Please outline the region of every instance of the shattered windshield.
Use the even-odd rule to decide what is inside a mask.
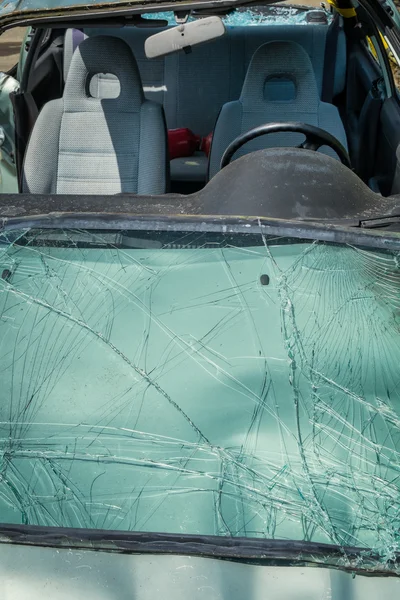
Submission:
[[[2,234],[0,246],[0,442],[1,446],[0,517],[2,523],[63,527],[250,537],[356,546],[376,553],[381,564],[389,564],[399,550],[400,502],[400,255],[394,252],[258,235],[191,233],[170,234],[162,233],[29,230]]]
[[[305,25],[312,23],[318,23],[325,25],[333,20],[333,14],[322,9],[319,0],[309,0],[308,6],[291,4],[291,3],[263,6],[252,6],[250,9],[245,7],[234,10],[222,17],[223,22],[226,27],[233,27],[244,26],[252,27],[272,25],[286,25],[290,24]],[[175,26],[176,22],[174,13],[169,11],[164,12],[143,14],[143,18],[151,21],[161,19],[166,21],[169,26]],[[188,21],[196,21],[195,17],[189,16]]]

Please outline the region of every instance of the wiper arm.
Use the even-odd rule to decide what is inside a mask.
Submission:
[[[398,575],[400,566],[400,554],[395,556],[390,562],[382,562],[382,557],[370,549],[312,542],[224,536],[175,534],[117,531],[24,525],[0,524],[0,543],[6,543],[64,548],[75,548],[122,553],[189,555],[267,565],[298,566],[320,566],[326,568],[335,568],[356,573],[379,575]]]

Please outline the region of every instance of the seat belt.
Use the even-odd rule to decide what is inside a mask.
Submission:
[[[324,68],[321,98],[323,102],[332,103],[334,94],[335,71],[336,63],[338,40],[340,25],[340,19],[339,15],[336,15],[327,33],[324,58]]]
[[[36,120],[38,114],[38,110],[35,102],[30,92],[21,93],[17,92],[12,92],[9,96],[13,108],[14,118],[15,142],[15,162],[20,192],[21,190],[21,177],[24,157],[29,138],[30,133]]]
[[[375,175],[374,170],[374,166],[377,150],[377,145],[379,121],[384,99],[384,95],[382,94],[383,78],[381,77],[374,81],[362,107],[359,119],[359,140],[357,156],[356,172],[362,180],[368,183],[369,179]]]
[[[343,18],[345,23],[355,24],[352,22],[357,22],[357,14],[355,9],[352,5],[351,0],[327,0],[329,4],[335,12],[334,20],[328,30],[325,49],[324,62],[324,69],[322,91],[321,97],[324,102],[332,103],[334,94],[335,69],[336,65],[338,40],[339,33],[342,26],[341,18]]]

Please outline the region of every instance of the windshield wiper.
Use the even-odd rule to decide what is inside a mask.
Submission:
[[[379,575],[398,575],[400,566],[400,553],[395,555],[390,561],[382,562],[382,557],[368,548],[352,547],[312,542],[289,540],[276,540],[257,538],[157,533],[116,531],[23,525],[0,524],[0,543],[5,543],[64,548],[74,548],[121,553],[160,554],[189,555],[267,565],[296,566],[320,566],[326,568],[335,568],[356,573]]]
[[[358,226],[362,228],[369,229],[387,227],[394,225],[400,224],[400,215],[392,215],[390,216],[375,217],[373,218],[360,220]]]

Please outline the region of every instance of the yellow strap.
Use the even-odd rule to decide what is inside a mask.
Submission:
[[[352,18],[357,16],[357,14],[354,8],[348,8],[344,9],[336,8],[337,12],[344,18]]]
[[[379,32],[379,34],[385,49],[388,55],[389,60],[395,65],[398,66],[395,58],[392,52],[391,52],[387,42],[381,32]],[[375,59],[379,62],[378,60],[378,56],[374,45],[370,37],[368,35],[367,37],[367,41],[371,51]]]
[[[374,45],[370,37],[368,35],[367,37],[367,42],[371,52],[373,55],[376,61],[378,61],[378,56]]]
[[[336,0],[327,0],[330,5],[344,18],[352,18],[357,16],[357,14],[354,8],[341,8],[337,6]]]
[[[385,50],[388,50],[389,48],[388,44],[386,40],[381,32],[379,32],[380,34],[381,39],[383,43]]]

